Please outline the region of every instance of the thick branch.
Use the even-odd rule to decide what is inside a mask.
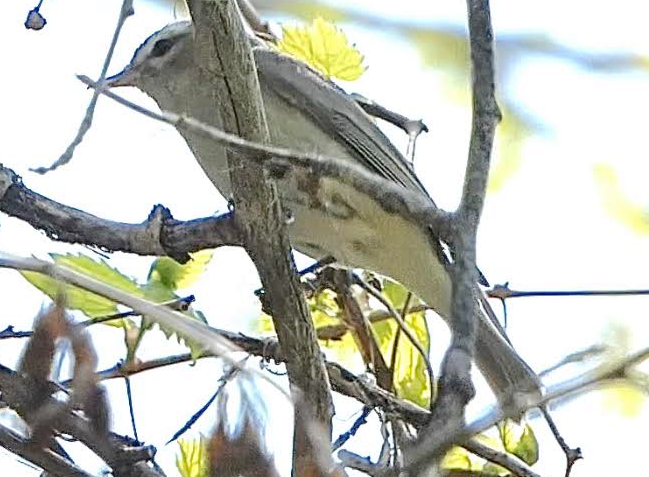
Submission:
[[[245,248],[257,267],[278,336],[286,358],[290,384],[299,392],[301,406],[296,406],[296,421],[309,422],[313,420],[330,436],[333,405],[323,358],[317,341],[314,327],[293,259],[283,213],[274,183],[269,180],[261,167],[247,161],[239,152],[228,150],[227,155],[235,204],[235,218],[243,234]],[[254,61],[236,4],[231,0],[207,1],[196,0],[189,3],[195,27],[196,59],[203,76],[215,90],[208,89],[205,104],[221,111],[224,129],[247,140],[268,145],[269,137]],[[293,473],[304,476],[308,471],[312,453],[308,436],[302,435],[303,426],[296,426]],[[303,409],[310,415],[302,417]]]
[[[72,207],[56,202],[29,189],[15,172],[0,164],[0,211],[29,223],[33,227],[44,232],[49,237],[61,242],[78,243],[97,247],[107,251],[119,251],[143,255],[168,255],[180,261],[187,261],[188,253],[203,249],[229,245],[241,245],[242,241],[235,222],[230,214],[214,217],[202,218],[184,222],[175,220],[168,209],[160,205],[155,206],[145,221],[140,224],[129,224],[106,220]]]

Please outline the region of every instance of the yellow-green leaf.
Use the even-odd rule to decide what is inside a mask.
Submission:
[[[189,287],[197,281],[205,271],[213,255],[213,250],[208,249],[190,254],[191,259],[186,264],[181,264],[169,257],[160,257],[155,260],[151,266],[148,277],[148,282],[159,282],[163,284],[170,290],[175,290]]]
[[[529,424],[526,424],[515,448],[512,453],[518,457],[529,465],[535,464],[539,458],[539,452],[538,443],[533,430]]]
[[[398,396],[424,407],[428,407],[431,399],[431,385],[428,380],[428,376],[425,359],[402,332],[396,351],[396,357],[394,362],[393,381]],[[405,321],[406,325],[424,349],[427,356],[429,351],[429,339],[424,312],[408,314]]]
[[[328,288],[317,293],[312,297],[307,300],[310,309],[312,320],[317,331],[329,327],[335,327],[342,326],[343,322],[340,315],[341,311],[335,299],[335,293]],[[358,350],[351,333],[347,331],[338,339],[323,339],[319,340],[320,345],[326,348],[333,353],[333,358],[344,363],[349,363],[351,358],[355,357]],[[266,335],[274,334],[275,332],[272,319],[268,314],[262,313],[256,324],[257,331]]]
[[[82,289],[71,285],[63,284],[47,276],[33,272],[21,272],[25,279],[48,296],[53,299],[60,293],[65,293],[67,307],[71,309],[78,309],[91,318],[109,315],[117,312],[117,306],[113,301]],[[52,259],[57,264],[76,271],[101,282],[124,291],[133,295],[142,297],[143,293],[136,281],[118,271],[103,260],[96,261],[86,255],[58,254],[51,254]]]
[[[344,32],[333,24],[319,17],[314,19],[311,25],[302,27],[282,26],[283,35],[276,45],[279,50],[305,62],[318,71],[327,78],[338,78],[343,80],[352,81],[359,78],[366,69],[363,63],[364,58],[354,45],[350,44]]]
[[[424,358],[404,333],[399,333],[398,325],[394,319],[389,319],[373,324],[373,329],[381,351],[387,363],[394,363],[393,378],[393,383],[398,396],[410,401],[423,407],[427,407],[431,398],[431,385],[428,380],[428,374]],[[409,313],[404,321],[428,356],[430,341],[424,312]],[[403,308],[408,292],[404,287],[397,283],[386,279],[383,283],[383,294],[398,312]],[[418,302],[413,298],[410,305],[414,305]],[[393,358],[397,336],[396,354]]]
[[[409,293],[407,289],[400,284],[394,281],[388,279],[384,279],[382,283],[382,292],[385,297],[389,300],[393,307],[399,311],[401,311],[405,303],[405,301]],[[415,303],[411,300],[411,306]]]
[[[458,446],[454,446],[447,452],[442,461],[441,465],[443,469],[450,470],[456,470],[479,471],[482,469],[482,464],[471,454],[465,449]]]
[[[538,461],[539,454],[538,443],[533,430],[529,424],[519,425],[510,420],[506,420],[499,423],[497,427],[504,450],[518,457],[529,465],[532,465]]]
[[[179,451],[176,456],[176,466],[179,472],[182,477],[207,477],[209,473],[207,444],[207,440],[201,435],[200,438],[191,440],[181,439],[178,440]]]
[[[158,303],[168,302],[174,300],[179,299],[179,297],[172,289],[168,288],[164,281],[150,280],[143,289],[144,291],[144,297],[148,300]],[[179,335],[173,330],[158,324],[160,329],[168,339],[175,335],[177,336],[178,342],[183,343],[189,348],[193,359],[197,359],[202,353],[203,347]],[[189,306],[189,308],[181,313],[187,317],[207,324],[207,321],[203,313]],[[143,325],[145,330],[150,328],[151,324],[149,320],[145,317]]]

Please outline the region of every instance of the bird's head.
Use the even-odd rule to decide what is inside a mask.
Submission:
[[[132,86],[137,87],[155,99],[160,88],[169,89],[174,82],[179,80],[178,76],[182,74],[193,60],[190,48],[193,41],[193,27],[191,22],[183,21],[168,25],[150,36],[137,48],[129,64],[119,73],[106,79],[107,87]]]

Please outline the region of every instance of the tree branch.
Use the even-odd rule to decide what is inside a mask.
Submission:
[[[147,463],[153,456],[155,449],[149,446],[140,446],[134,447],[119,436],[113,435],[108,439],[98,433],[94,426],[86,419],[66,408],[64,403],[49,397],[41,405],[52,409],[56,407],[63,412],[58,412],[53,426],[57,431],[72,436],[93,451],[112,468],[114,477],[161,477],[160,473],[151,468]],[[55,453],[32,441],[26,439],[0,424],[0,445],[38,465],[54,475],[62,477],[89,477],[87,473]],[[4,402],[19,413],[24,420],[27,415],[38,411],[25,407],[28,400],[24,398],[34,392],[33,382],[1,365],[0,370],[0,388]]]
[[[455,252],[455,259],[451,272],[453,287],[451,307],[451,343],[443,359],[439,383],[439,394],[434,406],[430,423],[419,438],[425,442],[432,433],[443,435],[455,428],[462,427],[465,407],[475,393],[470,373],[476,334],[476,316],[475,289],[478,278],[476,259],[477,230],[485,196],[495,129],[500,117],[495,98],[495,80],[492,27],[488,0],[467,0],[472,72],[473,111],[471,136],[464,184],[460,205],[453,218],[453,244]],[[436,457],[430,461],[420,460],[417,462],[437,465],[439,461]],[[425,470],[411,463],[410,470],[417,473]],[[439,449],[438,458],[442,456],[445,449]]]
[[[181,262],[188,260],[188,253],[207,248],[213,248],[221,246],[236,246],[242,243],[238,227],[230,214],[187,221],[175,220],[168,209],[160,205],[155,206],[145,221],[140,224],[129,224],[106,220],[72,207],[56,202],[29,189],[14,171],[0,164],[0,211],[29,223],[33,227],[44,232],[48,237],[61,242],[78,243],[97,247],[106,251],[118,251],[143,255],[167,255]]]
[[[93,477],[92,474],[87,473],[82,469],[65,459],[61,456],[48,449],[42,449],[35,446],[16,433],[12,430],[0,424],[0,445],[6,449],[47,471],[51,475],[58,477]]]
[[[473,439],[461,444],[465,449],[475,454],[501,466],[511,471],[514,476],[521,477],[541,477],[537,473],[532,470],[527,464],[511,454],[499,451],[488,446],[477,440]]]
[[[268,178],[263,168],[246,160],[239,151],[228,149],[226,152],[235,206],[235,219],[242,233],[246,250],[257,268],[287,364],[292,391],[300,394],[294,396],[295,410],[293,469],[294,475],[305,475],[312,464],[311,459],[316,453],[311,448],[311,440],[299,422],[313,422],[323,429],[330,441],[333,406],[328,378],[310,314],[293,259],[284,216],[274,182]],[[270,139],[254,61],[248,38],[244,30],[240,13],[234,0],[196,0],[188,2],[195,28],[195,64],[202,80],[208,83],[211,87],[195,89],[198,95],[205,89],[205,98],[201,108],[213,111],[219,110],[224,130],[249,141],[267,145]]]

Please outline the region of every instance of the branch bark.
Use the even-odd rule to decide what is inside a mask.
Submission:
[[[293,259],[279,199],[274,184],[259,165],[250,163],[237,152],[230,149],[227,154],[235,205],[235,220],[242,233],[245,248],[256,266],[271,310],[276,331],[286,359],[289,378],[293,392],[299,391],[294,397],[296,418],[295,422],[315,422],[330,438],[333,407],[328,379],[309,310],[304,297]],[[256,143],[268,144],[269,136],[254,61],[236,4],[233,0],[204,1],[196,0],[188,3],[195,26],[197,64],[202,74],[212,87],[208,89],[207,105],[213,103],[213,110],[221,110],[224,130]],[[295,425],[293,475],[308,475],[312,465],[311,458],[314,454],[309,435],[302,435],[306,426]]]
[[[451,309],[451,343],[443,359],[439,383],[439,394],[432,413],[431,421],[420,437],[415,453],[432,448],[427,444],[432,435],[444,436],[464,426],[464,409],[475,393],[470,373],[475,344],[476,330],[476,314],[475,292],[478,275],[476,260],[477,230],[484,202],[496,125],[501,118],[495,97],[495,78],[493,40],[489,0],[467,0],[469,35],[471,53],[473,106],[472,127],[465,179],[460,205],[453,217],[452,242],[456,252],[451,274],[453,285]],[[447,441],[445,445],[438,446],[434,454],[428,459],[411,460],[410,469],[416,473],[425,472],[428,464],[437,465],[452,442]]]
[[[0,211],[29,223],[33,227],[44,232],[48,237],[61,242],[78,243],[96,247],[109,252],[118,251],[143,255],[167,255],[181,262],[185,262],[189,257],[188,253],[207,248],[215,248],[221,246],[242,246],[241,235],[237,225],[230,214],[184,221],[175,220],[168,208],[156,204],[145,221],[140,224],[129,224],[103,219],[83,211],[57,202],[39,194],[26,187],[19,176],[12,170],[0,164]]]

